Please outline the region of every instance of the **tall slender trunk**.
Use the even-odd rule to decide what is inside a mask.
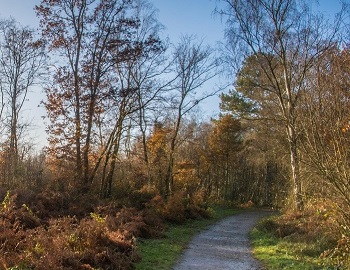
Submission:
[[[297,140],[295,132],[295,128],[289,124],[288,129],[288,134],[290,151],[291,169],[293,185],[293,195],[295,208],[298,212],[303,210],[303,205],[302,186],[300,176],[300,167],[299,156],[297,146]]]
[[[101,195],[105,198],[111,197],[113,180],[116,167],[118,154],[119,150],[121,137],[122,133],[122,127],[120,127],[117,132],[115,138],[113,142],[112,147],[110,154],[111,155],[107,158],[111,160],[109,169],[108,174],[104,177],[102,189]]]
[[[298,150],[298,140],[296,132],[296,120],[295,111],[297,96],[293,98],[292,88],[290,78],[288,75],[287,62],[284,57],[282,62],[284,69],[285,90],[287,96],[286,107],[284,112],[287,122],[287,135],[289,144],[290,156],[290,161],[292,178],[293,186],[293,194],[294,206],[295,210],[299,211],[303,211],[303,203],[302,188],[300,174],[300,166]],[[283,55],[286,55],[284,48],[283,50]]]
[[[74,88],[75,92],[75,137],[76,153],[75,151],[76,159],[76,177],[78,181],[81,181],[82,177],[82,167],[81,146],[81,120],[80,109],[81,105],[80,100],[80,92],[79,88],[78,75],[76,70],[75,72],[75,84]]]
[[[13,85],[9,88],[13,88],[11,92],[11,106],[10,133],[10,137],[9,160],[9,188],[15,183],[16,177],[16,172],[18,164],[18,142],[17,133],[18,117],[17,106],[18,84],[18,69],[16,68],[14,81]]]
[[[91,139],[91,135],[93,122],[95,103],[95,93],[92,93],[91,95],[88,113],[87,130],[83,155],[83,181],[85,185],[86,185],[90,184],[93,179],[94,178],[90,178],[89,171],[89,158]]]
[[[107,36],[102,43],[100,51],[96,51],[98,46],[95,45],[95,50],[93,54],[92,67],[90,73],[89,87],[90,91],[90,95],[88,111],[87,126],[85,143],[83,155],[83,181],[85,185],[89,185],[93,181],[94,175],[90,175],[90,169],[89,156],[90,152],[92,131],[94,118],[96,114],[95,113],[95,108],[98,96],[98,92],[102,77],[103,77],[102,73],[101,66],[103,62],[103,53],[106,48]],[[99,44],[100,37],[99,36],[95,44]]]
[[[173,151],[170,151],[169,158],[169,160],[166,174],[165,179],[165,196],[166,198],[172,195],[173,193],[173,184],[174,186],[173,179],[173,170],[174,162]]]
[[[17,115],[16,104],[17,104],[16,97],[16,93],[14,93],[14,95],[12,98],[12,106],[11,121],[11,125],[10,130],[11,128],[10,135],[10,152],[15,156],[18,154],[17,149],[17,119],[18,119]]]
[[[174,190],[174,175],[173,177],[174,158],[176,143],[183,115],[182,107],[186,96],[184,94],[183,88],[182,90],[182,94],[180,103],[178,107],[177,118],[175,127],[173,135],[171,140],[170,149],[169,160],[166,177],[166,196],[170,196],[173,194]]]
[[[173,176],[174,158],[176,143],[177,138],[180,127],[181,122],[182,112],[181,105],[182,107],[182,103],[181,101],[178,111],[178,115],[177,120],[174,131],[171,141],[170,146],[169,160],[165,179],[166,189],[166,197],[172,195],[174,191],[174,178]]]
[[[116,124],[115,128],[115,132],[113,132],[113,138],[111,139],[111,143],[108,150],[103,170],[103,174],[101,184],[101,191],[100,193],[103,198],[107,198],[111,196],[113,180],[114,175],[116,167],[117,161],[120,145],[123,129],[123,124],[125,117],[125,115],[121,115],[123,116],[120,116]],[[107,174],[107,170],[108,168],[108,172]],[[109,164],[109,169],[108,167]]]
[[[86,0],[82,1],[82,6],[77,17],[75,17],[74,25],[77,37],[76,46],[76,52],[75,56],[72,60],[72,67],[74,79],[74,86],[75,108],[75,137],[76,153],[75,151],[76,157],[76,180],[81,183],[83,176],[83,169],[81,143],[82,134],[81,109],[81,95],[82,95],[80,87],[80,75],[79,77],[80,70],[79,68],[81,55],[84,31],[84,15],[86,7]]]
[[[139,125],[141,133],[142,138],[143,154],[143,159],[145,163],[147,170],[147,184],[150,185],[151,185],[151,170],[149,161],[149,157],[147,143],[146,132],[147,126],[145,116],[145,109],[141,101],[141,96],[140,93],[138,97],[139,115]]]
[[[112,143],[107,145],[106,154],[103,168],[102,173],[101,183],[100,188],[100,197],[102,198],[106,198],[107,196],[107,191],[106,193],[107,188],[106,179],[107,170],[112,151],[113,144]],[[97,168],[96,166],[95,168]]]

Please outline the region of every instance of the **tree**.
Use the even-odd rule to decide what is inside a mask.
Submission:
[[[42,41],[35,38],[35,33],[32,29],[18,25],[13,19],[1,21],[0,30],[0,79],[3,104],[5,96],[6,103],[7,123],[9,141],[8,152],[8,156],[10,175],[8,175],[9,185],[13,184],[19,156],[19,137],[25,126],[20,123],[20,113],[26,100],[30,87],[39,82],[43,71],[43,66],[46,60],[45,51],[45,45]]]
[[[52,125],[49,126],[51,148],[54,154],[58,157],[74,161],[75,165],[74,169],[78,183],[82,183],[87,187],[91,182],[89,159],[91,154],[91,144],[93,140],[94,129],[97,121],[106,110],[111,84],[118,79],[113,73],[115,64],[123,60],[130,52],[130,41],[127,36],[134,31],[138,24],[137,20],[127,17],[128,11],[131,7],[131,1],[113,1],[109,0],[89,1],[62,0],[56,1],[42,0],[40,5],[36,6],[37,15],[41,18],[42,34],[49,44],[50,51],[57,52],[61,59],[58,63],[51,87],[47,88],[47,101],[45,105]]]
[[[236,177],[238,169],[238,155],[241,149],[242,143],[242,129],[240,121],[236,119],[231,115],[224,115],[219,118],[219,120],[213,120],[214,125],[211,133],[208,138],[211,152],[214,157],[214,164],[212,164],[220,170],[220,176],[216,177],[223,180],[221,183],[217,184],[217,189],[222,198],[230,200],[237,200],[239,195],[237,186],[239,185],[237,177]]]
[[[164,102],[163,95],[167,86],[172,82],[159,77],[165,77],[170,71],[169,67],[172,61],[167,61],[166,52],[168,48],[168,44],[160,39],[159,36],[164,27],[156,20],[157,11],[149,2],[142,0],[138,0],[138,8],[135,12],[135,16],[139,18],[140,24],[135,34],[135,41],[138,45],[140,52],[137,57],[130,59],[128,73],[136,88],[136,97],[138,109],[137,113],[132,118],[132,123],[135,123],[139,132],[143,150],[140,156],[142,163],[146,164],[148,181],[150,182],[150,169],[149,156],[147,144],[147,137],[152,120],[152,118],[158,118],[161,112]]]
[[[3,113],[5,105],[4,100],[4,91],[2,86],[0,83],[0,96],[1,94],[0,103],[0,124],[1,122],[0,127],[0,132],[2,135],[3,131],[3,127],[4,129],[3,125],[4,121],[3,120]]]
[[[77,178],[82,179],[82,173],[81,139],[82,133],[81,112],[82,106],[81,102],[82,94],[80,83],[82,75],[81,72],[81,59],[83,55],[82,47],[85,41],[84,36],[86,31],[87,17],[87,1],[73,1],[69,0],[55,1],[42,0],[40,5],[36,7],[37,16],[41,17],[42,36],[46,39],[49,45],[49,51],[59,50],[67,59],[68,65],[57,68],[57,72],[55,76],[55,83],[56,87],[48,88],[47,91],[48,100],[46,106],[51,122],[56,122],[59,129],[55,129],[55,124],[49,127],[55,133],[63,136],[63,142],[64,144],[69,136],[71,145],[74,141],[76,151],[74,155],[76,165],[75,169]],[[68,134],[64,130],[68,123],[71,127],[73,134]],[[58,140],[50,141],[54,144]],[[68,154],[66,148],[65,155]],[[72,110],[73,116],[70,114]]]
[[[124,58],[120,60],[120,47],[112,47],[111,53],[115,56],[115,63],[113,67],[115,79],[114,84],[111,84],[110,90],[111,105],[109,109],[109,116],[114,126],[108,137],[108,142],[105,146],[101,190],[101,196],[106,197],[111,195],[112,185],[121,147],[122,136],[126,134],[129,141],[134,124],[141,130],[143,141],[144,157],[146,162],[147,153],[146,142],[145,138],[147,126],[146,119],[146,111],[155,100],[158,99],[163,87],[157,83],[157,76],[165,70],[162,68],[164,60],[163,55],[166,49],[166,47],[159,37],[159,32],[162,28],[155,17],[155,11],[152,5],[143,0],[135,1],[136,7],[131,13],[137,22],[134,31],[129,34],[125,49]]]
[[[156,187],[160,194],[165,198],[166,194],[167,188],[163,180],[166,176],[167,164],[167,160],[169,149],[169,134],[171,133],[171,129],[161,123],[155,122],[153,130],[147,140],[147,146],[149,157],[148,156],[150,167],[150,183]]]
[[[246,118],[250,119],[254,118],[254,114],[258,113],[257,103],[256,105],[252,100],[250,100],[244,95],[243,94],[233,90],[229,90],[229,92],[220,94],[220,99],[221,101],[220,106],[220,110],[225,113],[229,113],[233,115],[235,118],[240,119],[246,119]]]
[[[344,218],[347,226],[350,224],[350,186],[349,147],[350,143],[349,136],[349,115],[350,117],[349,104],[350,98],[348,90],[350,86],[350,52],[348,48],[341,50],[335,47],[319,59],[317,66],[309,72],[313,74],[313,79],[309,83],[309,89],[307,93],[303,98],[304,105],[302,109],[306,117],[303,120],[303,152],[308,169],[315,175],[320,183],[318,187],[312,186],[314,191],[326,197],[330,197],[338,207]],[[339,221],[343,226],[345,221]]]
[[[335,34],[339,28],[338,24],[332,29],[319,15],[311,13],[311,9],[303,1],[285,0],[270,1],[264,0],[249,1],[237,0],[232,1],[223,0],[227,5],[227,9],[220,12],[223,16],[227,16],[228,27],[227,32],[227,42],[234,44],[244,43],[246,50],[239,52],[246,61],[252,63],[255,69],[246,74],[240,73],[249,83],[252,88],[245,92],[252,94],[248,98],[259,101],[260,106],[269,105],[272,101],[278,110],[271,111],[270,118],[274,118],[274,114],[278,113],[282,120],[285,128],[285,134],[289,145],[291,176],[293,184],[293,195],[295,209],[302,210],[303,204],[302,182],[300,176],[300,159],[298,149],[299,133],[297,121],[298,120],[297,109],[300,98],[305,89],[305,82],[308,70],[315,64],[315,60],[334,44]]]
[[[169,161],[167,167],[167,172],[165,180],[168,195],[173,194],[173,178],[174,156],[179,141],[177,140],[182,121],[185,115],[189,113],[194,108],[202,101],[208,97],[215,94],[213,92],[196,95],[196,91],[212,78],[217,75],[217,63],[213,57],[214,51],[208,46],[203,46],[202,42],[196,43],[193,36],[184,36],[174,50],[174,72],[176,77],[173,88],[175,93],[172,106],[174,110],[174,126],[170,141],[169,156]]]

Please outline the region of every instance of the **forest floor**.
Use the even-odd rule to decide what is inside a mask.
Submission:
[[[218,270],[222,269],[249,270],[263,269],[261,263],[253,257],[249,237],[249,233],[258,220],[273,213],[272,211],[264,210],[254,210],[243,212],[239,214],[226,218],[196,236],[195,236],[174,268],[174,270],[193,270],[198,269],[205,270],[209,270],[213,269]]]

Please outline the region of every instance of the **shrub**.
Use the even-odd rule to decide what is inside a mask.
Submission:
[[[178,223],[182,223],[186,220],[185,209],[186,211],[187,197],[186,199],[183,192],[176,192],[175,194],[170,197],[169,197],[164,206],[163,212],[162,214],[164,218],[168,221]]]
[[[322,256],[324,258],[331,264],[336,266],[341,269],[350,269],[350,237],[344,236],[337,242],[337,246],[333,249],[328,250],[323,253]]]
[[[72,194],[47,191],[38,194],[22,191],[8,192],[2,196],[2,202],[0,206],[0,264],[6,269],[54,269],[132,269],[132,263],[139,259],[135,252],[136,238],[148,238],[161,237],[164,226],[163,220],[179,223],[185,222],[188,218],[201,217],[209,213],[203,209],[205,204],[202,192],[194,193],[192,197],[187,196],[184,192],[177,192],[165,202],[152,187],[145,186],[131,195],[134,207],[128,207],[118,208],[121,202],[100,201],[87,194],[76,197]]]
[[[138,211],[134,208],[123,208],[114,216],[108,216],[106,220],[107,226],[111,232],[112,231],[118,230],[127,240],[131,240],[137,237],[147,238],[160,236],[163,228],[162,220],[155,214],[155,212],[149,209],[146,209],[142,211]]]
[[[136,207],[138,209],[144,209],[147,205],[154,197],[158,195],[158,193],[155,187],[148,185],[144,185],[140,190],[136,190],[130,193],[129,198],[130,203],[132,207]]]
[[[346,261],[343,257],[338,257],[338,255],[343,254],[341,250],[346,250],[346,244],[342,246],[342,242],[338,242],[338,246],[335,250],[337,243],[337,239],[340,237],[339,230],[334,220],[334,214],[329,206],[330,204],[325,201],[319,201],[305,205],[305,211],[301,213],[300,212],[288,211],[281,215],[270,217],[259,222],[256,228],[260,232],[271,234],[276,237],[282,239],[281,243],[283,243],[291,249],[291,253],[300,258],[307,256],[319,259],[320,255],[324,260],[326,268],[330,265],[329,261],[333,261],[335,265],[342,266],[339,260]]]
[[[104,207],[113,215],[114,225],[109,228],[108,215],[93,212],[89,212],[91,205],[84,206],[82,202],[75,204],[68,200],[66,206],[62,208],[65,197],[58,194],[50,194],[54,196],[46,198],[42,195],[30,196],[24,196],[9,192],[4,197],[0,214],[0,263],[6,269],[34,269],[38,270],[45,269],[132,269],[132,262],[137,259],[134,250],[133,237],[126,234],[127,223],[133,224],[135,230],[131,234],[140,235],[148,233],[150,225],[145,223],[141,214],[135,209],[123,209],[118,217],[115,213],[115,207]],[[85,211],[85,217],[58,217],[59,213],[68,212],[77,205],[78,210]],[[25,198],[30,198],[30,205],[25,202]],[[59,206],[54,204],[60,200]],[[54,216],[49,218],[50,212]]]

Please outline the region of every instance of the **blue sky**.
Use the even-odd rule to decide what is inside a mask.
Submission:
[[[213,38],[219,37],[221,30],[217,28],[221,26],[219,18],[213,19],[212,12],[215,6],[216,0],[149,0],[159,11],[159,20],[166,26],[167,30],[166,30],[172,38],[180,35],[180,33],[186,33],[188,34],[197,33],[198,37],[203,37],[209,40],[213,40]],[[7,18],[11,16],[21,23],[25,25],[29,24],[38,26],[38,20],[35,16],[34,5],[41,2],[38,0],[1,0],[0,5],[0,18]]]
[[[219,17],[212,14],[217,2],[216,0],[150,0],[159,11],[159,21],[166,27],[164,34],[169,37],[172,43],[176,43],[181,34],[194,34],[200,39],[204,39],[205,43],[215,46],[217,42],[223,40],[223,36],[224,26],[221,22]],[[35,15],[34,6],[40,3],[40,0],[0,0],[0,18],[8,18],[11,16],[23,25],[30,25],[36,28],[40,24]],[[34,90],[29,96],[29,103],[27,104],[26,115],[30,116],[38,127],[36,133],[35,137],[42,141],[44,128],[41,117],[45,114],[44,109],[37,106],[44,97],[39,88]],[[202,106],[205,114],[214,116],[218,114],[219,110],[219,97],[208,99]],[[319,0],[320,5],[318,9],[323,12],[331,14],[339,10],[340,5],[338,0]],[[214,84],[210,84],[205,87],[214,87]]]
[[[165,25],[166,31],[170,36],[171,40],[175,40],[182,34],[196,34],[198,38],[203,38],[208,43],[215,46],[215,42],[221,40],[223,37],[223,27],[218,16],[213,16],[213,11],[215,7],[215,0],[153,0],[152,2],[159,11],[159,21]]]
[[[209,43],[214,44],[216,40],[221,40],[223,28],[218,17],[213,18],[212,13],[215,7],[215,0],[149,0],[159,11],[159,21],[165,25],[166,29],[166,33],[175,43],[180,34],[191,34],[195,33],[199,38],[203,38]],[[7,18],[11,16],[24,25],[38,26],[39,22],[35,15],[34,9],[34,5],[41,2],[38,0],[0,0],[0,18]]]

